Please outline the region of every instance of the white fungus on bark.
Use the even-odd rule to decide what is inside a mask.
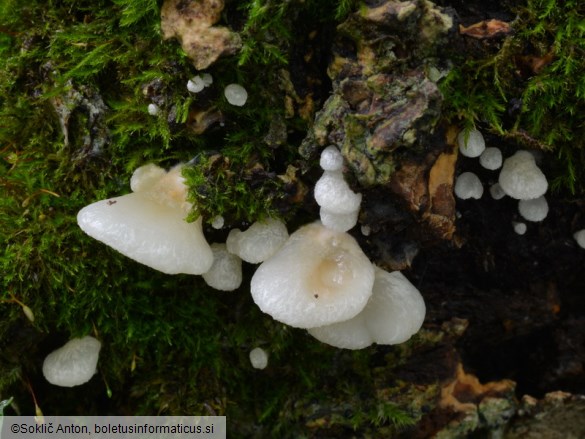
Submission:
[[[325,148],[322,152],[320,158],[320,166],[323,170],[328,171],[340,171],[343,166],[343,156],[336,146],[331,145]]]
[[[469,198],[479,199],[483,196],[483,186],[478,176],[471,172],[465,172],[458,176],[455,184],[454,191],[456,196],[461,199],[471,199]]]
[[[362,349],[374,343],[388,345],[402,343],[406,341],[419,330],[424,321],[426,310],[424,301],[420,293],[408,280],[402,273],[396,271],[391,273],[375,267],[375,281],[373,287],[373,293],[367,304],[361,312],[351,319],[325,326],[307,329],[309,333],[320,341],[339,348],[352,349]]]
[[[284,223],[279,220],[270,218],[264,221],[259,221],[254,223],[244,232],[238,229],[232,229],[229,234],[226,242],[228,251],[238,256],[243,260],[250,263],[261,263],[276,253],[282,246],[288,238],[288,232]]]
[[[518,207],[520,215],[525,219],[529,221],[535,222],[539,222],[545,219],[548,214],[549,209],[548,204],[544,196],[541,196],[535,199],[523,200],[519,201]]]
[[[47,356],[44,361],[42,370],[44,376],[49,383],[63,387],[71,387],[83,384],[89,381],[96,372],[96,370],[101,344],[98,340],[90,336],[72,339],[60,348],[54,351]]]
[[[325,171],[321,177],[317,182],[314,189],[314,195],[319,206],[332,213],[339,214],[349,214],[359,210],[362,198],[362,194],[353,192],[345,180],[341,171]]]
[[[534,157],[529,151],[520,150],[504,161],[502,169],[499,176],[499,183],[504,192],[511,197],[520,200],[526,200],[538,198],[546,193],[548,187],[548,183],[545,176],[535,163]]]
[[[137,169],[131,179],[132,193],[115,198],[99,201],[83,208],[77,215],[78,226],[90,236],[106,244],[128,257],[159,271],[169,274],[185,273],[190,274],[201,274],[210,269],[213,261],[212,252],[203,234],[201,217],[191,223],[184,221],[192,206],[186,201],[187,191],[180,165],[167,172],[154,165],[147,165]]]
[[[262,370],[266,368],[268,364],[268,355],[261,347],[256,347],[250,351],[249,356],[250,361],[253,368]]]
[[[495,170],[499,169],[502,165],[502,154],[499,148],[495,147],[487,147],[480,156],[479,160],[481,165],[485,168],[489,170]]]
[[[262,263],[255,272],[251,282],[251,291],[253,299],[262,311],[270,315],[276,320],[294,327],[308,328],[326,325],[352,318],[364,308],[371,295],[374,281],[374,268],[353,237],[346,233],[336,232],[323,226],[319,221],[300,228],[292,234],[282,248],[273,256]]]
[[[244,106],[248,98],[248,94],[245,88],[238,84],[229,84],[224,90],[224,95],[230,104],[236,106]]]
[[[575,232],[573,236],[577,243],[581,248],[585,249],[585,229],[578,230],[580,231]]]
[[[221,291],[232,291],[240,287],[242,280],[242,261],[238,256],[228,252],[225,244],[221,243],[213,243],[211,247],[213,254],[213,263],[210,269],[202,275],[208,286]]]
[[[474,158],[480,156],[485,149],[485,142],[482,134],[477,129],[473,129],[469,131],[463,130],[458,134],[457,139],[459,150],[462,155],[466,157]]]

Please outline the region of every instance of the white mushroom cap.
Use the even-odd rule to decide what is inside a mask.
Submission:
[[[268,355],[261,347],[257,347],[251,350],[249,356],[252,367],[256,369],[266,369],[268,362]]]
[[[357,194],[352,191],[344,179],[343,174],[339,171],[325,171],[321,177],[317,182],[315,186],[314,193],[315,198],[319,206],[327,210],[332,213],[341,214],[348,214],[359,210],[362,198],[362,194]]]
[[[426,307],[420,292],[399,272],[388,272],[376,267],[375,278],[372,296],[363,310],[355,317],[349,320],[315,328],[311,328],[307,331],[320,341],[336,347],[350,349],[360,349],[375,343],[388,345],[402,343],[406,341],[419,330],[423,323],[426,312]]]
[[[491,195],[493,199],[498,200],[503,198],[507,195],[506,194],[501,187],[499,183],[494,183],[496,184],[491,185],[489,190]]]
[[[108,245],[126,256],[150,267],[168,274],[184,273],[189,274],[201,274],[210,269],[213,261],[212,252],[202,232],[202,218],[188,224],[184,219],[191,205],[186,201],[186,190],[179,166],[166,173],[161,171],[150,165],[137,169],[132,179],[132,185],[136,192],[107,200],[102,200],[85,207],[78,213],[77,220],[81,229],[90,236]]]
[[[60,348],[49,354],[45,359],[43,365],[43,374],[49,383],[59,386],[66,387],[71,387],[83,384],[89,381],[96,372],[96,370],[101,344],[98,340],[90,336],[72,339]]]
[[[219,215],[215,217],[214,217],[211,224],[211,227],[217,230],[219,230],[223,228],[225,223],[225,220],[223,216]]]
[[[457,137],[457,140],[460,152],[463,156],[473,158],[480,156],[485,149],[485,141],[482,134],[477,129],[473,129],[467,132],[464,130],[459,133]]]
[[[341,153],[336,146],[330,145],[323,150],[320,157],[320,166],[323,170],[328,171],[340,171],[343,166],[343,157]]]
[[[326,227],[339,232],[345,232],[349,230],[354,227],[357,223],[359,211],[357,210],[349,213],[343,214],[338,214],[331,212],[327,209],[321,208],[320,211],[320,217],[322,224]]]
[[[243,260],[250,263],[259,263],[264,261],[276,253],[282,246],[288,238],[288,232],[284,223],[279,220],[270,218],[264,221],[259,221],[252,224],[247,230],[243,232],[238,229],[232,229],[229,234],[226,242],[228,251],[238,256]]]
[[[237,256],[228,252],[225,244],[219,243],[213,243],[211,247],[213,254],[213,264],[209,270],[202,275],[206,283],[213,288],[222,291],[232,291],[240,287],[242,280],[242,260]]]
[[[456,196],[461,199],[470,199],[468,198],[480,199],[483,194],[483,186],[478,176],[471,172],[465,172],[458,176],[455,184],[454,191]]]
[[[154,116],[155,116],[160,112],[160,108],[155,104],[154,103],[150,103],[147,108],[148,108],[148,111],[149,115]]]
[[[502,165],[502,154],[499,148],[495,147],[487,147],[480,156],[479,160],[481,165],[485,168],[489,170],[494,170],[499,169]]]
[[[524,235],[526,233],[527,229],[527,227],[525,223],[519,222],[513,222],[513,227],[515,232],[520,235]]]
[[[237,106],[244,106],[247,100],[248,94],[245,88],[238,84],[229,84],[224,90],[224,94],[228,102],[232,105]]]
[[[520,200],[518,206],[519,212],[521,216],[525,219],[529,221],[538,222],[544,220],[548,214],[549,209],[548,204],[544,196],[542,196],[535,199],[525,200]]]
[[[364,308],[371,294],[374,281],[374,268],[355,240],[348,234],[333,231],[325,227],[319,221],[305,226],[293,233],[282,248],[272,257],[259,266],[251,281],[251,292],[254,300],[261,310],[279,321],[294,327],[308,328],[326,325],[352,318]]]
[[[505,193],[513,198],[521,200],[535,199],[545,194],[548,187],[548,183],[545,176],[536,164],[533,155],[526,151],[519,151],[505,160],[499,176],[499,183]]]
[[[576,232],[575,232],[573,236],[577,243],[580,247],[585,249],[585,229],[583,229]]]

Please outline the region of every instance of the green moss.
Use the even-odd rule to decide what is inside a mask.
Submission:
[[[583,139],[585,132],[581,117],[585,109],[585,59],[582,55],[585,50],[585,6],[581,1],[528,0],[525,5],[517,8],[518,19],[513,23],[514,33],[490,54],[463,61],[457,68],[453,69],[441,85],[447,103],[446,116],[468,127],[481,123],[494,132],[527,146],[552,151],[555,155],[553,189],[568,188],[572,193],[585,191],[585,159]]]

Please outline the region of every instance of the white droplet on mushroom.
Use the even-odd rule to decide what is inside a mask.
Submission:
[[[261,370],[266,368],[268,363],[268,355],[261,347],[256,347],[250,351],[249,356],[250,361],[253,368],[257,369],[261,369]]]
[[[457,139],[459,150],[462,155],[466,157],[474,158],[480,156],[485,149],[485,142],[482,134],[477,129],[473,129],[467,132],[464,130],[458,134]]]
[[[209,270],[202,275],[206,283],[213,288],[222,291],[232,291],[240,287],[242,280],[242,261],[238,256],[228,252],[225,244],[217,243],[213,243],[211,247],[213,254],[213,264]]]
[[[549,209],[548,204],[544,196],[541,196],[535,199],[524,200],[520,200],[518,206],[519,212],[522,217],[528,221],[537,222],[544,220],[548,214]]]
[[[81,229],[90,236],[108,245],[126,256],[152,268],[168,274],[184,273],[189,274],[201,274],[209,270],[213,261],[212,252],[202,232],[202,217],[198,218],[195,222],[188,223],[184,220],[192,206],[186,200],[187,192],[180,166],[173,168],[168,173],[153,165],[148,165],[138,169],[132,177],[131,184],[136,191],[123,196],[97,202],[85,207],[78,212],[77,220]]]
[[[577,243],[580,247],[585,249],[585,229],[583,229],[576,232],[575,232],[573,236]]]
[[[321,154],[320,159],[320,166],[323,170],[328,171],[340,171],[343,166],[343,156],[336,146],[331,145],[324,149]]]
[[[481,165],[485,168],[489,170],[494,170],[499,169],[502,165],[502,154],[499,148],[495,147],[487,147],[480,156],[479,160]]]
[[[325,325],[352,318],[362,310],[372,293],[372,287],[374,280],[374,268],[355,240],[349,234],[332,231],[317,222],[305,226],[293,233],[281,249],[273,256],[259,266],[251,281],[251,292],[254,300],[261,310],[279,321],[294,327],[307,328]]]
[[[72,339],[63,346],[49,354],[44,361],[42,370],[44,376],[49,383],[63,387],[71,387],[83,384],[89,381],[96,372],[96,370],[101,344],[98,340],[90,336]]]
[[[474,173],[470,172],[465,172],[458,176],[455,184],[454,191],[456,196],[461,199],[471,199],[469,198],[479,199],[483,196],[483,186],[479,178]]]
[[[535,199],[545,194],[548,187],[548,183],[545,176],[536,164],[533,155],[526,151],[521,150],[505,160],[499,176],[499,183],[503,191],[508,195],[513,198],[521,200]]]
[[[362,225],[360,229],[363,236],[369,236],[371,233],[371,229],[369,225]]]
[[[319,206],[332,213],[339,214],[348,214],[359,211],[362,198],[362,194],[356,193],[351,190],[340,171],[325,171],[321,177],[317,182],[314,189],[314,195]]]
[[[426,307],[420,292],[399,272],[388,272],[376,267],[373,293],[367,304],[361,312],[351,319],[325,326],[307,329],[309,333],[319,340],[336,347],[350,349],[360,349],[369,346],[373,343],[388,345],[402,343],[406,341],[419,330],[423,323],[426,312]]]
[[[232,105],[237,106],[244,106],[247,100],[248,94],[245,88],[238,84],[230,84],[224,89],[224,94],[228,102]]]
[[[153,116],[157,116],[160,111],[160,109],[156,104],[152,103],[148,105],[148,113]]]
[[[228,251],[238,256],[243,260],[250,263],[259,263],[264,261],[276,253],[282,246],[288,238],[288,232],[284,223],[279,220],[270,218],[264,221],[258,221],[251,225],[247,230],[243,232],[238,229],[232,229],[229,234],[226,242]]]
[[[513,227],[515,232],[520,235],[524,235],[526,233],[527,229],[527,227],[525,223],[519,222],[513,222]]]

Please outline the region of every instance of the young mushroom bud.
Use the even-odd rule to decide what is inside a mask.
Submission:
[[[273,256],[262,263],[258,268],[251,281],[251,291],[253,299],[263,312],[267,313],[277,320],[294,327],[308,328],[326,325],[352,318],[364,308],[371,294],[374,281],[374,268],[355,240],[346,233],[336,232],[325,227],[319,221],[305,226],[293,233],[281,249]]]

